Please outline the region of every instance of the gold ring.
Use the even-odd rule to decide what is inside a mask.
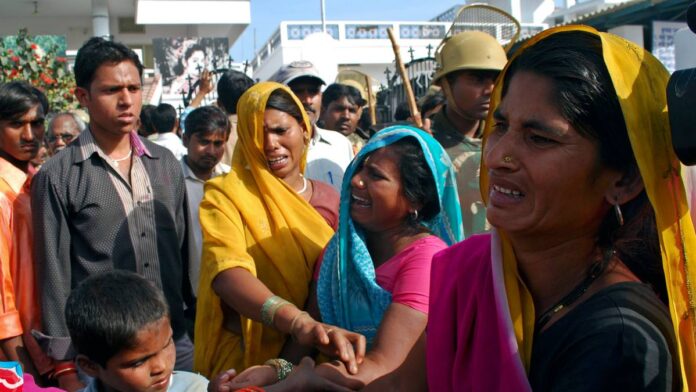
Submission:
[[[512,157],[508,155],[503,157],[503,162],[506,163],[511,163],[512,161]]]

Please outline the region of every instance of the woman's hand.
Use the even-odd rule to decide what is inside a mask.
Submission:
[[[308,357],[304,357],[300,363],[284,381],[265,388],[266,392],[304,391],[319,391],[348,392],[352,390],[341,386],[340,386],[316,374],[314,370],[314,361]]]
[[[271,366],[265,365],[249,367],[237,376],[236,372],[232,369],[220,374],[210,383],[209,392],[227,392],[251,386],[266,386],[277,382],[277,370]]]
[[[366,341],[364,336],[343,329],[318,322],[304,312],[293,324],[290,333],[300,344],[308,346],[314,346],[326,355],[339,358],[343,362],[350,373],[355,375],[358,371],[358,366],[364,359],[366,347]]]

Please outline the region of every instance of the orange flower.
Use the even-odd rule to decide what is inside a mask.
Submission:
[[[39,47],[34,43],[33,42],[30,46],[30,48],[33,50],[35,50]]]
[[[19,58],[18,56],[12,56],[11,59],[13,62],[18,63],[20,59]]]

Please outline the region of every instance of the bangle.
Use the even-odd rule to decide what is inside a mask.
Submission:
[[[292,335],[294,334],[295,325],[298,320],[303,316],[305,315],[309,316],[308,312],[304,311],[300,311],[296,316],[295,315],[291,321],[289,333]]]
[[[62,376],[68,374],[76,374],[77,370],[76,366],[72,363],[66,363],[64,364],[59,364],[55,366],[54,371],[51,375],[52,380],[53,379],[57,379]]]
[[[267,360],[264,364],[275,368],[277,373],[277,380],[280,381],[284,380],[293,370],[294,366],[293,364],[286,360],[281,358],[277,358],[275,359],[271,359]]]
[[[253,386],[249,386],[244,388],[235,390],[238,392],[265,392],[265,390],[261,387]]]
[[[280,307],[287,305],[292,305],[290,302],[278,296],[274,295],[266,300],[263,304],[261,308],[261,320],[263,324],[269,327],[274,327],[274,318],[275,314]]]

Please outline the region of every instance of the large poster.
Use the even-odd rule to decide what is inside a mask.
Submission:
[[[229,58],[228,51],[228,38],[223,37],[219,38],[202,38],[175,37],[171,38],[153,38],[153,44],[156,72],[162,76],[163,94],[187,94],[192,86],[197,82],[202,71],[206,69],[212,70],[217,67],[225,67]]]

